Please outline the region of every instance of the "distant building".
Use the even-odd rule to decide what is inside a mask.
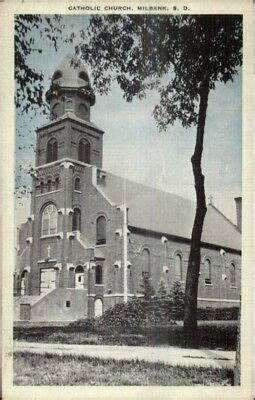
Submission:
[[[95,98],[85,67],[80,64],[74,68],[70,63],[70,58],[65,57],[53,75],[51,86],[46,96],[51,112],[51,121],[37,130],[36,165],[32,178],[31,216],[19,229],[19,242],[16,272],[14,278],[15,319],[48,320],[72,320],[86,316],[100,315],[108,307],[131,298],[139,292],[142,274],[149,274],[155,290],[162,278],[169,289],[176,280],[185,281],[195,209],[195,204],[190,200],[127,180],[102,170],[103,146],[103,131],[90,121],[90,107],[94,105]],[[199,306],[238,306],[240,297],[241,239],[241,197],[236,202],[238,217],[238,227],[230,221],[213,205],[209,203],[203,230],[198,298]]]

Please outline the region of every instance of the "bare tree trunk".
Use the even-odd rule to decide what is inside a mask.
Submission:
[[[191,159],[195,184],[196,198],[196,210],[191,239],[191,245],[187,271],[185,294],[184,323],[184,331],[183,329],[185,344],[187,346],[195,346],[197,337],[196,333],[197,329],[197,301],[198,285],[201,255],[201,239],[204,220],[207,211],[204,186],[204,176],[202,173],[201,163],[203,148],[204,131],[209,92],[209,80],[207,75],[205,77],[200,90],[200,99],[198,120],[196,142],[194,153]]]

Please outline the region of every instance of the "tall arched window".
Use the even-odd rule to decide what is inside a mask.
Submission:
[[[150,275],[150,251],[147,249],[143,249],[142,254],[142,274],[146,274]]]
[[[84,270],[82,266],[77,266],[75,270],[75,288],[78,289],[84,289]]]
[[[210,284],[212,283],[211,270],[211,263],[209,259],[206,259],[204,263],[205,269],[205,284]]]
[[[75,208],[74,211],[73,216],[72,231],[80,231],[81,229],[81,212],[79,208]]]
[[[83,139],[81,139],[79,143],[78,150],[78,160],[83,162],[86,163],[90,163],[90,144],[87,140]]]
[[[231,263],[230,268],[230,283],[232,287],[235,287],[236,285],[236,273],[235,264],[233,263]]]
[[[57,232],[57,209],[55,205],[51,203],[52,204],[48,204],[44,209],[42,215],[42,236],[53,234],[56,234]]]
[[[105,244],[106,242],[106,220],[104,216],[100,216],[97,218],[96,225],[96,244],[98,245]]]
[[[102,267],[101,265],[97,265],[95,271],[95,284],[102,284],[103,280],[102,271]]]
[[[80,178],[78,177],[76,177],[74,183],[74,190],[80,191]]]
[[[57,160],[58,156],[58,144],[56,139],[54,138],[52,138],[47,144],[47,163],[52,162]]]
[[[175,279],[178,281],[182,281],[182,258],[180,254],[179,253],[175,255]]]

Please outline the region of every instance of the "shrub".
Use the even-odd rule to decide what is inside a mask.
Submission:
[[[224,308],[202,308],[198,309],[198,320],[238,320],[239,307],[226,307]]]

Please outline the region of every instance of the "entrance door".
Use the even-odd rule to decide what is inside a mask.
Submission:
[[[95,317],[98,317],[102,315],[103,311],[103,304],[102,300],[98,298],[98,299],[95,300],[94,307]]]
[[[48,269],[41,269],[40,280],[40,294],[47,293],[49,292],[56,287],[56,272],[54,268],[50,268]]]
[[[31,309],[30,304],[20,304],[20,319],[23,320],[30,320]]]

